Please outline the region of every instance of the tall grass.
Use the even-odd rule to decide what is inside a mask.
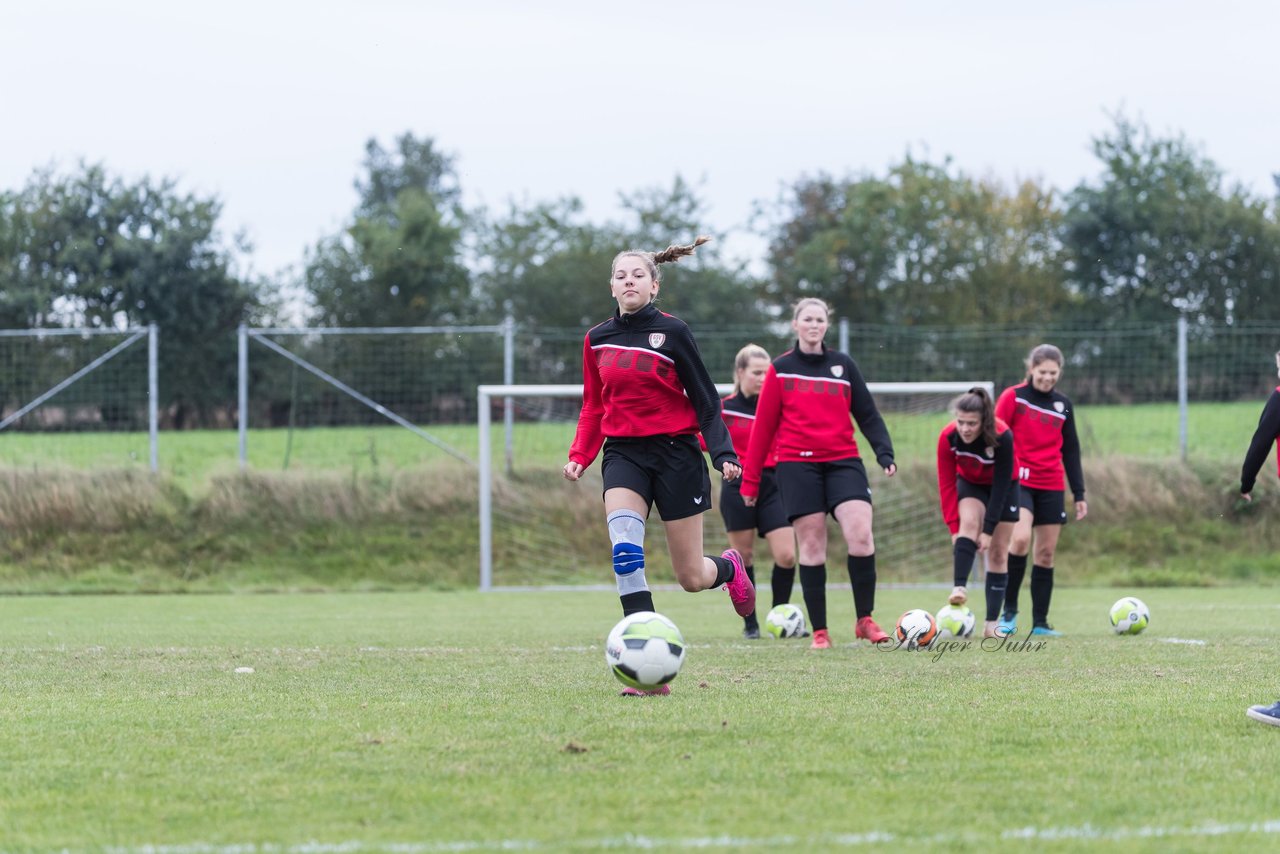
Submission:
[[[473,469],[452,463],[365,475],[330,471],[249,472],[215,476],[202,494],[192,495],[167,478],[130,471],[5,471],[0,474],[0,592],[123,592],[457,588],[477,583],[477,486]],[[1190,466],[1115,457],[1086,461],[1091,516],[1082,523],[1070,522],[1062,536],[1059,562],[1061,583],[1192,585],[1267,583],[1280,576],[1280,525],[1276,521],[1276,492],[1267,480],[1253,505],[1241,505],[1234,493],[1232,475],[1214,466]],[[554,571],[514,558],[506,563],[521,568],[501,580],[506,584],[599,583],[603,530],[598,493],[560,486],[524,497],[569,567]],[[931,508],[936,501],[932,466],[915,460],[904,464],[895,484],[914,503]],[[948,574],[940,567],[892,566],[882,574],[887,582],[938,582]],[[659,559],[650,570],[656,582],[673,581]],[[930,508],[928,526],[944,539],[945,530]],[[833,537],[831,566],[843,563]]]

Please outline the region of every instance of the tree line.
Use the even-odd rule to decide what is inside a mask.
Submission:
[[[387,147],[370,139],[355,185],[359,201],[341,230],[306,248],[300,269],[280,277],[250,275],[246,241],[220,232],[221,200],[184,192],[169,178],[126,181],[100,164],[83,164],[68,174],[39,168],[20,189],[0,191],[0,329],[157,324],[161,329],[161,390],[174,424],[206,424],[210,411],[234,398],[235,352],[229,342],[237,324],[280,325],[299,309],[288,295],[302,293],[307,325],[319,326],[488,325],[511,313],[526,330],[583,329],[610,311],[605,283],[611,258],[622,248],[656,249],[703,232],[718,236],[696,187],[677,174],[669,185],[623,191],[621,216],[596,222],[573,195],[485,210],[464,207],[456,160],[434,140],[405,133]],[[1180,314],[1200,329],[1280,318],[1280,176],[1270,199],[1229,181],[1210,158],[1180,135],[1160,136],[1141,123],[1117,115],[1110,130],[1091,141],[1100,174],[1064,191],[1032,178],[1013,185],[966,173],[950,160],[931,162],[907,155],[881,173],[801,175],[773,199],[757,203],[752,229],[768,243],[763,271],[725,257],[713,242],[692,259],[664,271],[663,308],[694,324],[769,329],[782,307],[802,296],[819,296],[856,323],[908,328],[1070,324],[1100,329],[1169,322]]]

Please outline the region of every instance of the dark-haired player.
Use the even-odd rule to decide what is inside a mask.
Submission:
[[[1004,604],[1007,582],[1008,551],[1014,525],[1019,518],[1018,493],[1013,434],[1006,424],[995,417],[993,401],[984,387],[976,386],[957,398],[952,405],[954,419],[940,433],[937,446],[937,473],[942,516],[953,538],[953,590],[948,602],[960,606],[967,600],[968,577],[976,555],[981,552],[987,556],[987,572],[985,580],[986,612],[983,637],[999,637],[997,622]]]

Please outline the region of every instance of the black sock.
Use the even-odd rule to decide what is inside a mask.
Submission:
[[[632,593],[619,595],[624,616],[645,611],[655,611],[651,590],[645,590]]]
[[[734,564],[726,558],[720,557],[708,556],[715,564],[717,568],[717,575],[711,587],[717,588],[733,579],[735,572]]]
[[[1017,612],[1020,589],[1026,574],[1028,556],[1009,554],[1008,559],[1008,582],[1005,597],[1005,612]]]
[[[960,536],[956,540],[953,546],[953,582],[955,586],[967,587],[969,575],[974,562],[977,551],[977,542],[968,537]]]
[[[744,628],[758,628],[758,622],[756,613],[754,610],[744,618]],[[746,574],[754,586],[755,578],[753,564],[746,564],[744,567]]]
[[[853,590],[856,617],[860,619],[871,615],[874,610],[876,586],[876,570],[875,553],[865,556],[848,556],[847,561],[848,572]]]
[[[774,608],[778,605],[789,603],[793,588],[796,572],[795,567],[783,568],[775,563],[772,572],[771,581],[773,600],[772,604]]]
[[[1031,572],[1031,592],[1033,625],[1046,625],[1053,588],[1053,568],[1033,565]]]
[[[993,621],[998,619],[1005,601],[1008,578],[1007,574],[988,572],[985,581],[986,605],[986,620]]]
[[[814,566],[799,565],[799,574],[803,596],[808,613],[809,621],[814,631],[827,628],[826,601],[826,588],[827,572],[825,564]]]

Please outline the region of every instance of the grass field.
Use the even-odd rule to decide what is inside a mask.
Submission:
[[[800,851],[923,848],[952,850],[1271,851],[1280,840],[1280,791],[1272,784],[1280,731],[1245,719],[1245,706],[1277,697],[1280,589],[1142,590],[1154,622],[1143,636],[1115,638],[1104,621],[1116,589],[1063,589],[1055,599],[1053,618],[1066,637],[1037,645],[955,649],[939,654],[880,651],[853,641],[848,591],[830,592],[834,650],[813,653],[804,642],[744,641],[723,593],[657,592],[657,605],[681,626],[691,648],[670,698],[621,699],[603,663],[602,640],[619,615],[611,592],[435,593],[249,596],[0,598],[0,849],[7,851],[296,852],[682,849]],[[938,590],[882,589],[881,621],[909,607],[941,605]]]

